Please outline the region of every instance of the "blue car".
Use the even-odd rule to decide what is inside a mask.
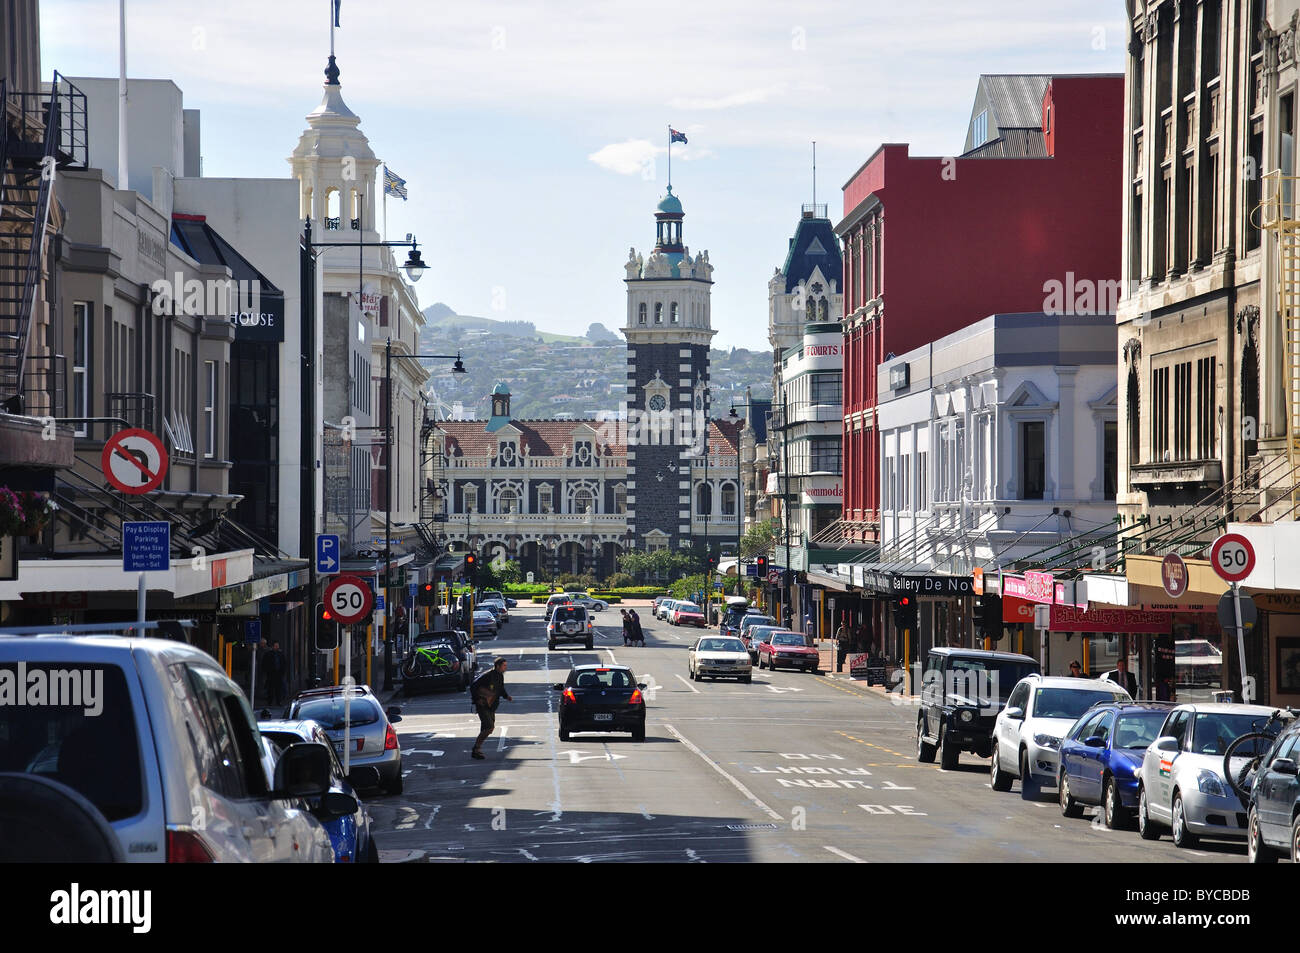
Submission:
[[[1080,817],[1084,805],[1101,805],[1106,826],[1112,830],[1127,826],[1138,803],[1138,785],[1137,770],[1141,767],[1146,749],[1155,741],[1172,705],[1166,702],[1118,702],[1096,704],[1083,714],[1062,740],[1059,751],[1058,795],[1063,816]]]
[[[293,744],[309,741],[320,742],[330,751],[331,768],[330,791],[351,795],[357,802],[357,809],[355,813],[333,818],[321,817],[321,823],[328,835],[335,854],[335,863],[378,862],[378,851],[371,835],[369,813],[357,794],[355,786],[369,787],[378,786],[379,782],[376,769],[372,767],[355,768],[351,776],[344,774],[328,735],[318,721],[308,720],[263,720],[258,722],[258,729],[262,736],[283,748]],[[313,811],[319,810],[319,799],[308,799]]]

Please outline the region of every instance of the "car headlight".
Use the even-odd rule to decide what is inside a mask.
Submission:
[[[1222,780],[1215,772],[1209,769],[1201,769],[1198,774],[1197,782],[1199,791],[1203,794],[1221,797],[1226,797]]]
[[[974,712],[968,709],[963,709],[959,715],[959,720],[963,723],[969,723],[973,721],[975,717]]]
[[[1033,742],[1041,747],[1048,748],[1055,750],[1059,749],[1061,738],[1046,734],[1038,734],[1033,737]]]

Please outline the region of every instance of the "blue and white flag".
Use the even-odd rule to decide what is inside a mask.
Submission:
[[[407,201],[409,196],[406,187],[406,181],[390,171],[386,165],[384,167],[384,195],[392,195]]]

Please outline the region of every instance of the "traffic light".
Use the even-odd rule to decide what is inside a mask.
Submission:
[[[915,599],[912,595],[904,594],[895,596],[893,602],[893,615],[896,628],[915,630],[917,617]]]
[[[707,557],[707,564],[709,573],[712,574],[717,569],[717,558],[711,551]]]
[[[470,553],[465,556],[464,571],[464,575],[466,579],[472,586],[476,581],[477,565],[477,555]]]
[[[982,636],[995,642],[1001,639],[1003,635],[1002,600],[999,595],[983,595],[976,597],[975,614],[975,623]]]
[[[417,591],[417,605],[422,607],[433,606],[437,606],[437,588],[434,583],[430,582],[422,585]]]
[[[759,577],[765,580],[768,569],[768,559],[766,555],[758,555],[755,560],[756,564],[757,573]]]
[[[316,609],[318,622],[316,636],[316,648],[320,651],[331,651],[337,648],[339,644],[338,629],[338,624],[334,619],[333,615],[324,602],[317,602]]]

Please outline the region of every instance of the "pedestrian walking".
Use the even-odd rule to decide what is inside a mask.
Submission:
[[[621,609],[623,642],[625,646],[629,645],[632,633],[630,616],[627,609]]]
[[[639,616],[633,608],[629,612],[631,631],[631,641],[643,647],[645,644],[644,635]]]
[[[286,661],[278,640],[273,642],[270,649],[264,656],[264,663],[266,667],[266,685],[267,693],[271,703],[277,705],[283,704],[285,696],[286,668]]]
[[[842,621],[836,633],[837,651],[837,656],[836,671],[841,672],[849,650],[851,637],[850,631],[846,622]]]
[[[483,742],[490,736],[495,726],[495,713],[502,698],[514,701],[505,689],[504,676],[508,664],[506,658],[497,658],[492,668],[473,682],[471,689],[471,698],[473,709],[479,716],[481,729],[477,737],[471,753],[472,759],[485,759],[481,749]]]

